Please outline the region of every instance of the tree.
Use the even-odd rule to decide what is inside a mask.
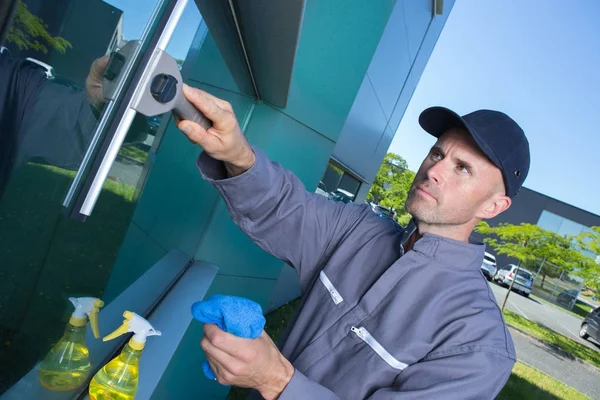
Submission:
[[[406,210],[404,206],[410,187],[415,176],[415,173],[409,170],[406,161],[399,155],[392,153],[388,153],[385,157],[366,199],[382,206],[393,208],[396,212],[396,219],[400,224],[405,225],[409,222],[411,216]]]
[[[45,55],[48,51],[47,45],[61,53],[65,53],[68,48],[72,48],[72,44],[62,37],[54,37],[47,32],[48,27],[42,19],[32,14],[21,0],[17,6],[13,22],[9,28],[7,35],[7,43],[13,43],[21,50],[25,50],[29,49],[33,50],[42,51]]]
[[[600,293],[600,267],[598,255],[600,256],[600,226],[591,227],[591,232],[583,232],[575,238],[578,249],[582,252],[582,257],[578,260],[577,267],[577,274],[584,279],[586,285],[593,288],[596,294]]]
[[[574,266],[573,260],[579,258],[578,253],[571,245],[571,238],[561,236],[553,232],[531,224],[523,223],[519,225],[507,224],[500,224],[493,228],[486,222],[481,221],[476,227],[476,231],[487,236],[483,241],[492,247],[499,254],[504,254],[518,260],[517,275],[522,264],[526,264],[541,259],[557,266],[562,270],[571,270]],[[503,310],[515,280],[514,278],[502,304]]]

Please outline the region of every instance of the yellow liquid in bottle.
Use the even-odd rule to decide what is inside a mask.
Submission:
[[[55,391],[69,391],[78,387],[86,381],[91,369],[91,365],[89,359],[89,352],[85,344],[84,336],[85,332],[85,326],[81,327],[76,327],[68,324],[64,335],[59,341],[51,350],[40,364],[39,369],[39,376],[41,384],[48,389]]]
[[[142,351],[133,349],[127,344],[119,356],[114,359],[107,364],[95,375],[90,384],[89,389],[89,395],[91,400],[133,400],[137,391],[139,371],[139,361]]]

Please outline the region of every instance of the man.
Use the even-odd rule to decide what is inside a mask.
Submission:
[[[266,399],[493,399],[506,383],[515,361],[515,349],[493,294],[480,271],[485,245],[469,242],[469,235],[479,220],[492,218],[510,207],[529,170],[529,145],[521,128],[505,114],[493,111],[477,111],[462,118],[446,108],[431,108],[421,113],[420,126],[439,139],[417,172],[405,206],[414,218],[406,229],[374,215],[366,205],[335,203],[305,190],[298,178],[249,145],[240,129],[229,104],[204,92],[186,87],[185,96],[215,124],[207,131],[187,120],[177,124],[190,140],[205,149],[197,162],[202,175],[220,191],[236,224],[263,249],[290,264],[298,272],[303,296],[300,309],[279,351],[265,333],[255,341],[235,337],[211,325],[205,325],[202,346],[219,383],[254,388]]]
[[[106,56],[95,60],[86,81],[86,92],[80,92],[56,83],[47,77],[44,70],[38,65],[26,60],[12,60],[7,53],[1,53],[0,58],[0,198],[13,170],[33,159],[55,166],[70,169],[77,169],[90,141],[97,120],[90,106],[99,106],[103,102],[101,89],[102,75],[108,60]]]
[[[47,78],[45,71],[37,64],[27,60],[12,60],[6,51],[0,54],[0,199],[13,171],[31,161],[73,170],[78,169],[91,141],[94,130],[106,102],[102,92],[103,74],[109,60],[109,55],[94,59],[85,83],[85,91],[79,91]],[[144,116],[139,115],[135,118],[126,140],[135,138],[136,134],[147,131],[147,122]]]

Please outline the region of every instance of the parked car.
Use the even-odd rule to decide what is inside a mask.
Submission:
[[[320,181],[315,192],[323,196],[328,197],[328,193],[326,185],[321,181]]]
[[[487,252],[485,252],[483,261],[481,267],[481,271],[488,281],[492,281],[497,273],[497,268],[495,256]]]
[[[391,208],[385,207],[380,205],[372,204],[371,207],[372,211],[378,215],[378,216],[393,219],[395,214],[395,211]]]
[[[533,284],[533,274],[529,271],[520,267],[517,276],[517,271],[518,267],[513,264],[508,264],[501,268],[497,273],[494,279],[502,285],[509,287],[515,278],[515,281],[512,289],[526,297],[529,297]]]
[[[600,306],[588,314],[582,323],[580,329],[579,336],[584,339],[591,337],[595,340],[600,342]]]
[[[328,199],[345,203],[349,203],[353,201],[354,197],[355,196],[351,193],[342,189],[336,189],[336,191],[328,195]]]

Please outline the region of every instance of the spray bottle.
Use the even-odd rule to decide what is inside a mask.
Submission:
[[[98,298],[88,297],[72,298],[68,298],[75,308],[65,329],[64,335],[50,351],[39,365],[39,376],[41,384],[48,389],[56,391],[68,391],[76,388],[86,381],[91,369],[89,358],[89,352],[85,342],[86,325],[89,318],[93,333],[95,338],[99,338],[98,315],[100,308],[104,306],[104,302]]]
[[[147,336],[160,336],[161,332],[154,329],[148,321],[137,314],[130,311],[125,311],[123,315],[125,320],[121,326],[112,333],[102,339],[105,341],[111,340],[121,335],[130,332],[134,332],[133,336],[125,346],[120,354],[101,369],[93,378],[89,387],[89,396],[91,400],[117,399],[122,400],[130,400],[134,399],[138,388],[139,362],[146,340]]]

